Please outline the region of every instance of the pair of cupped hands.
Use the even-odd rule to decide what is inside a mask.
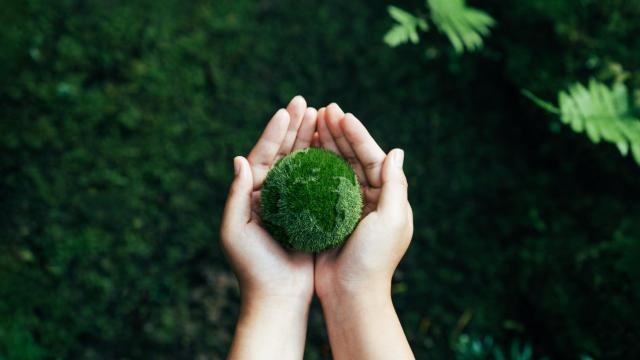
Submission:
[[[278,110],[270,120],[256,144],[247,157],[237,156],[234,160],[235,177],[230,189],[224,212],[221,230],[221,244],[239,281],[243,308],[267,307],[274,313],[286,309],[308,309],[314,293],[318,296],[325,312],[332,306],[341,307],[341,303],[360,298],[375,299],[390,299],[392,275],[410,243],[413,231],[412,211],[407,198],[407,182],[403,170],[404,152],[397,148],[385,154],[360,121],[352,113],[345,113],[335,102],[317,110],[307,105],[303,97],[295,96],[286,108]],[[361,185],[364,202],[362,218],[353,232],[342,247],[315,254],[292,251],[284,248],[265,230],[260,221],[260,191],[269,170],[278,160],[294,151],[310,147],[319,147],[335,152],[347,160],[353,168]]]

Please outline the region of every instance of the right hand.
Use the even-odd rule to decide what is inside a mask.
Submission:
[[[313,293],[313,254],[290,251],[282,248],[261,225],[259,206],[260,191],[268,172],[278,159],[296,150],[310,146],[316,127],[316,110],[307,106],[305,100],[297,95],[286,108],[278,110],[269,122],[259,140],[246,158],[239,156],[234,159],[234,166],[236,175],[231,187],[224,212],[221,230],[221,244],[239,281],[242,296],[244,303],[254,298],[263,301],[274,297],[279,302],[296,300],[304,304],[310,303]]]

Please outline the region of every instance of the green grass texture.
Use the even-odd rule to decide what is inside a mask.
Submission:
[[[261,216],[266,229],[286,248],[308,252],[321,252],[341,245],[351,233],[360,219],[363,203],[362,196],[357,178],[352,168],[344,159],[330,151],[312,148],[294,152],[279,160],[268,174],[261,191]]]

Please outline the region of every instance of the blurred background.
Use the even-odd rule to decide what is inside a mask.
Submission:
[[[640,359],[640,165],[637,113],[640,102],[640,48],[640,0],[526,0],[428,1],[138,0],[2,0],[0,48],[0,359],[223,359],[229,346],[238,312],[239,289],[218,245],[218,230],[235,154],[247,154],[272,113],[299,93],[314,107],[334,101],[360,118],[385,150],[404,147],[416,228],[413,242],[394,279],[393,296],[404,328],[418,359]],[[305,359],[329,359],[331,355],[319,305],[313,302]],[[558,93],[591,79],[601,85],[602,103],[593,88],[573,89],[558,106]],[[606,107],[610,88],[618,105]],[[524,96],[523,89],[551,104]]]

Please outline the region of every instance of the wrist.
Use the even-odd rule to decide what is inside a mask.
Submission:
[[[385,296],[390,296],[391,290],[392,274],[388,276],[383,272],[378,271],[376,274],[369,274],[351,271],[339,271],[335,269],[326,269],[324,272],[316,273],[315,284],[316,294],[321,302],[331,299],[341,299],[356,298],[369,296],[377,298]]]
[[[311,303],[311,296],[302,295],[278,294],[259,292],[247,292],[241,294],[241,312],[250,312],[265,311],[279,313],[299,313],[309,308]]]
[[[374,359],[413,359],[412,355],[393,305],[390,290],[383,291],[374,288],[370,291],[363,291],[357,294],[338,293],[333,296],[326,296],[321,299],[321,303],[332,349],[337,359],[351,359],[355,358]]]
[[[240,311],[237,329],[238,332],[243,332],[249,329],[270,329],[276,333],[290,330],[305,333],[305,329],[309,311],[310,303],[301,299],[284,296],[264,295],[251,294],[251,296],[242,296]]]
[[[307,284],[283,284],[276,282],[266,284],[244,281],[240,280],[240,291],[241,299],[243,304],[264,304],[268,306],[274,306],[278,304],[289,304],[297,306],[310,306],[313,296],[313,283]]]
[[[278,359],[299,359],[303,356],[310,302],[305,299],[283,295],[263,294],[245,292],[241,294],[242,299],[240,313],[233,344],[230,352],[229,359],[269,358]],[[282,334],[289,334],[287,337]]]
[[[345,309],[370,308],[375,308],[393,306],[391,296],[391,285],[384,282],[380,283],[369,282],[369,284],[361,286],[354,286],[352,283],[347,286],[335,284],[331,290],[323,292],[318,297],[322,306],[325,311],[331,311],[336,308]]]

